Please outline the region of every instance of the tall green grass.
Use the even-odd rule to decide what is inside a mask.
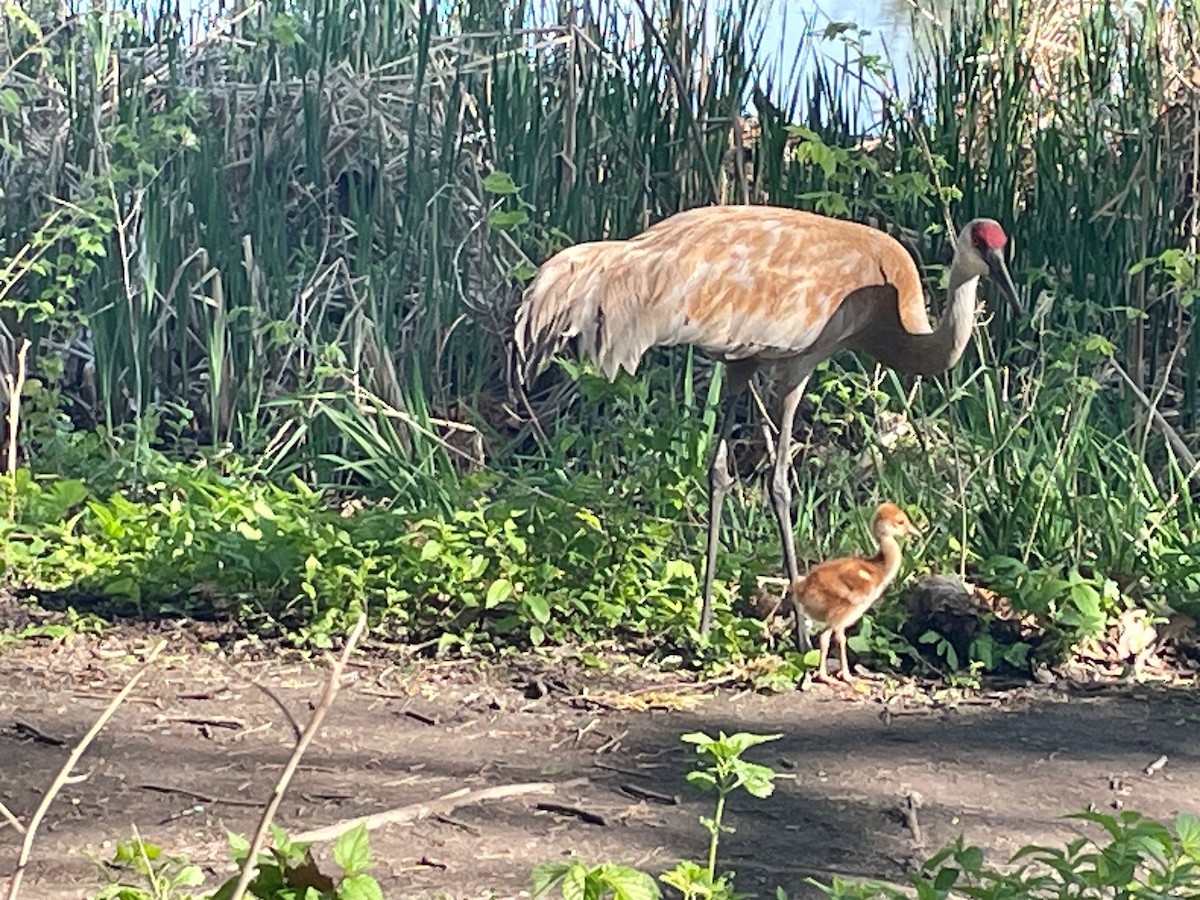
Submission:
[[[535,478],[645,481],[644,514],[672,523],[671,551],[696,553],[718,372],[690,351],[656,352],[636,383],[548,378],[532,398],[548,440],[506,408],[507,327],[524,277],[551,252],[572,241],[632,234],[680,208],[749,198],[878,222],[923,255],[935,297],[949,251],[944,226],[979,214],[999,217],[1013,238],[1013,268],[1035,308],[1034,325],[997,316],[958,371],[918,386],[845,357],[819,372],[805,412],[815,431],[797,466],[801,545],[811,558],[864,542],[863,506],[883,494],[915,506],[938,527],[918,557],[936,565],[1080,566],[1156,579],[1191,569],[1192,480],[1110,371],[1114,361],[1144,386],[1185,438],[1194,427],[1200,338],[1190,326],[1194,287],[1159,266],[1129,274],[1135,263],[1170,250],[1186,254],[1197,200],[1185,174],[1197,138],[1162,122],[1188,43],[1164,44],[1156,17],[1129,18],[1117,2],[1085,4],[1051,84],[1034,85],[1033,4],[955,4],[935,28],[919,16],[908,85],[858,49],[854,33],[811,21],[814,36],[796,60],[771,57],[763,46],[767,3],[629,4],[606,0],[563,18],[560,5],[484,0],[420,6],[340,0],[272,1],[229,9],[221,30],[192,45],[182,22],[129,1],[119,12],[87,11],[61,23],[49,12],[6,12],[9,38],[0,58],[0,139],[7,150],[0,208],[0,296],[6,329],[36,340],[41,408],[68,408],[78,428],[96,422],[112,442],[126,423],[157,424],[153,443],[178,452],[234,452],[255,461],[254,473],[387,495],[403,507],[453,509],[476,484],[463,473],[484,464],[494,492]],[[732,569],[768,569],[776,547],[769,514],[753,484],[756,428],[745,427],[747,493],[729,508]],[[756,96],[762,134],[743,179],[728,163],[733,122]],[[22,440],[30,465],[56,468],[62,420],[46,418]],[[881,444],[882,414],[902,412],[914,431],[893,451]],[[1194,31],[1195,10],[1178,4],[1176,28]]]

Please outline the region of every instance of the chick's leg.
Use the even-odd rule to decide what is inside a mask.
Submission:
[[[831,634],[831,629],[826,628],[818,637],[819,651],[819,657],[817,669],[813,676],[813,680],[824,683],[829,683],[830,679],[826,670],[828,652]]]

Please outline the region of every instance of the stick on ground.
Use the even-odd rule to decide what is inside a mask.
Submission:
[[[549,782],[534,782],[507,785],[473,790],[462,788],[429,801],[424,801],[369,815],[344,820],[316,829],[292,836],[292,841],[300,843],[313,843],[331,841],[360,824],[364,824],[369,832],[384,825],[403,823],[434,815],[443,815],[465,804],[529,794],[555,794],[556,784]]]
[[[20,821],[1,801],[0,804],[0,817],[17,830],[18,833],[24,835],[26,831],[25,827]]]
[[[333,665],[323,694],[308,725],[297,742],[290,758],[273,790],[272,797],[263,811],[260,822],[251,842],[237,883],[228,900],[242,900],[257,871],[258,856],[266,841],[268,830],[301,759],[314,738],[325,716],[331,707],[339,689],[341,675],[366,625],[366,613],[362,612],[349,635],[342,653]]]

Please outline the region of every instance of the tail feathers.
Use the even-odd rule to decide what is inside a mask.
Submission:
[[[630,266],[620,264],[627,242],[594,242],[570,247],[545,262],[527,290],[515,316],[514,351],[516,371],[524,385],[530,383],[556,353],[575,338],[580,355],[596,363],[610,380],[621,367],[633,374],[643,353],[655,341],[654,329],[638,321],[639,299],[647,292]]]
[[[574,247],[557,255],[543,265],[527,290],[515,316],[514,346],[518,373],[523,383],[528,384],[533,380],[553,355],[562,349],[570,339],[579,334],[580,326],[578,312],[570,301],[572,283],[580,266],[573,260],[580,255],[580,247]]]

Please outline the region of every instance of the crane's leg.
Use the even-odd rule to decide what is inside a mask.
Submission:
[[[852,683],[852,679],[848,665],[846,646],[846,637],[844,629],[840,629],[837,634],[837,638],[839,647],[840,667],[837,678],[847,683]]]
[[[779,389],[782,393],[779,418],[779,429],[774,467],[769,486],[769,491],[779,527],[784,563],[789,582],[794,582],[799,576],[796,555],[791,508],[792,498],[790,479],[794,421],[812,366],[798,365],[779,381]],[[794,604],[797,645],[801,653],[807,652],[811,647],[804,613],[799,604]]]
[[[712,593],[719,536],[720,516],[725,496],[733,482],[728,463],[728,441],[734,421],[734,412],[757,366],[752,363],[739,362],[726,364],[717,427],[717,439],[709,467],[708,490],[708,522],[705,570],[700,625],[700,634],[707,634],[712,625]]]
[[[820,655],[817,668],[813,676],[813,680],[819,682],[828,683],[830,679],[827,673],[827,659],[832,629],[826,628],[819,636],[818,640],[820,651]]]

